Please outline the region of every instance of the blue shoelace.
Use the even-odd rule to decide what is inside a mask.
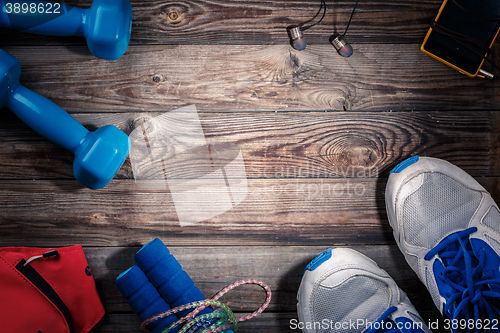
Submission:
[[[451,287],[451,292],[446,293],[446,301],[443,312],[450,319],[460,319],[470,320],[478,322],[487,319],[492,320],[500,318],[500,293],[493,290],[500,290],[500,278],[496,277],[493,269],[485,267],[485,261],[486,257],[485,250],[481,248],[474,253],[469,239],[469,235],[477,231],[477,228],[473,227],[451,235],[426,254],[425,259],[430,261],[437,253],[444,264],[444,274],[440,277],[444,283]],[[472,328],[477,332],[479,331],[478,327]],[[472,331],[469,327],[467,331]]]

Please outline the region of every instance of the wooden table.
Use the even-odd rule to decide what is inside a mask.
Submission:
[[[269,284],[275,294],[266,313],[241,325],[241,332],[291,332],[290,320],[296,318],[296,295],[305,265],[319,253],[330,246],[349,246],[370,256],[392,275],[426,320],[440,318],[427,292],[407,264],[395,244],[385,211],[384,192],[389,170],[400,161],[417,154],[445,159],[467,170],[499,200],[499,116],[493,111],[500,108],[500,82],[469,78],[419,52],[419,46],[442,0],[361,1],[347,36],[355,51],[351,58],[340,58],[328,41],[331,34],[344,29],[355,1],[328,2],[328,11],[323,23],[305,32],[309,45],[302,53],[290,47],[285,27],[309,19],[317,12],[320,1],[306,0],[296,1],[274,0],[248,1],[229,0],[133,1],[134,19],[131,43],[125,55],[114,62],[92,57],[82,38],[43,37],[0,29],[0,46],[19,59],[23,69],[20,83],[57,103],[90,130],[112,123],[129,134],[144,121],[187,105],[195,104],[207,143],[233,143],[242,151],[249,193],[241,203],[227,212],[189,226],[181,226],[170,191],[145,189],[136,184],[129,158],[108,186],[100,190],[85,189],[72,176],[72,154],[40,137],[5,108],[0,126],[0,246],[60,247],[82,243],[107,314],[92,332],[140,332],[138,319],[114,285],[115,277],[134,263],[133,255],[142,245],[159,236],[208,298],[226,285],[243,278],[257,278]],[[259,287],[244,287],[229,294],[225,299],[237,313],[251,313],[265,298]],[[91,1],[68,1],[75,6],[88,7]],[[492,59],[500,52],[496,45]]]

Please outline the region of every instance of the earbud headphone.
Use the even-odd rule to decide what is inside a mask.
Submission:
[[[301,51],[305,49],[307,45],[307,41],[304,37],[303,31],[304,31],[320,23],[323,19],[326,13],[326,5],[325,0],[321,0],[321,5],[319,10],[317,14],[311,19],[298,25],[291,26],[287,28],[290,40],[292,45],[296,50]],[[344,32],[342,35],[331,36],[329,40],[330,42],[341,56],[346,57],[350,57],[353,53],[352,46],[343,38],[346,34],[350,24],[359,0],[356,0],[355,5],[351,13],[348,23]],[[313,20],[321,11],[322,9],[323,11],[322,17],[315,23],[307,26],[303,26],[307,23]]]
[[[307,45],[307,42],[304,36],[300,26],[295,26],[287,28],[292,45],[296,50],[301,51],[305,49]]]
[[[353,53],[353,49],[351,45],[346,41],[344,40],[342,35],[339,35],[334,38],[333,34],[330,38],[330,42],[335,48],[340,55],[344,57],[350,57]]]

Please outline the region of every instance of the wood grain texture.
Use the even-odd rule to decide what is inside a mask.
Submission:
[[[352,58],[343,58],[332,52],[331,46],[313,45],[301,53],[286,45],[265,46],[253,45],[219,46],[204,45],[152,46],[131,46],[125,55],[117,61],[110,62],[89,56],[83,47],[38,47],[34,49],[26,47],[11,47],[5,48],[23,63],[22,84],[53,101],[70,113],[86,112],[163,111],[189,104],[196,104],[199,111],[299,111],[322,110],[475,110],[494,109],[500,107],[493,95],[500,82],[467,78],[456,71],[425,55],[413,44],[370,45],[358,45]]]
[[[134,16],[131,45],[146,44],[183,45],[197,44],[246,45],[279,44],[288,42],[286,27],[293,24],[298,24],[314,17],[319,8],[320,2],[315,0],[301,1],[236,1],[218,0],[214,1],[200,0],[166,1],[152,0],[145,1],[133,0],[132,4],[134,12]],[[360,3],[349,29],[349,40],[358,43],[421,43],[432,19],[436,16],[442,1],[436,0],[423,1],[421,0],[401,1],[372,0]],[[307,31],[306,37],[311,44],[329,44],[329,35],[343,33],[355,1],[326,1],[328,10],[322,23]],[[37,36],[0,28],[0,46],[15,45],[84,45],[84,38]],[[88,8],[92,2],[71,0],[66,3],[84,8]]]
[[[143,245],[157,236],[162,239],[205,295],[212,296],[223,287],[242,278],[258,278],[269,284],[275,294],[267,312],[241,325],[240,333],[291,332],[290,319],[296,319],[296,296],[304,268],[318,253],[331,246],[349,246],[369,256],[391,275],[408,296],[426,321],[441,318],[426,290],[405,261],[394,240],[385,211],[385,187],[389,170],[404,159],[417,154],[445,159],[467,171],[500,201],[500,82],[468,78],[418,51],[421,43],[443,0],[361,0],[347,35],[355,50],[351,58],[341,58],[328,42],[330,35],[342,32],[355,2],[327,0],[328,11],[323,22],[306,32],[309,47],[300,53],[290,46],[285,27],[311,18],[319,8],[320,0],[183,0],[179,1],[133,0],[134,20],[130,47],[122,58],[111,62],[92,57],[83,38],[38,36],[0,28],[0,46],[19,59],[22,65],[21,83],[64,108],[89,130],[113,123],[129,135],[157,117],[185,105],[196,105],[214,170],[219,172],[234,155],[217,155],[219,145],[230,145],[243,155],[245,177],[231,173],[238,167],[225,169],[224,183],[247,178],[248,182],[234,193],[245,199],[224,213],[184,227],[170,187],[172,179],[182,184],[204,173],[204,150],[196,149],[184,152],[182,158],[172,152],[187,142],[166,143],[165,136],[158,137],[165,167],[153,168],[145,161],[153,155],[142,152],[141,170],[134,169],[130,157],[107,188],[95,191],[84,188],[73,178],[73,155],[42,138],[4,108],[0,125],[0,246],[27,246],[54,247],[82,244],[107,313],[91,333],[140,333],[139,320],[113,284],[119,274],[134,264],[133,255]],[[256,286],[233,290],[223,300],[240,315],[254,311],[263,300],[263,292]],[[146,175],[165,188],[151,189],[133,179],[138,175]],[[198,205],[209,204],[219,192],[203,188]],[[69,4],[87,8],[92,0],[67,0]],[[498,63],[499,45],[495,45],[490,58]],[[162,124],[162,131],[176,131],[175,124]],[[196,206],[186,212],[196,218]]]
[[[114,181],[103,190],[97,191],[82,188],[76,181],[1,181],[0,241],[3,246],[12,246],[23,243],[27,246],[60,246],[78,243],[88,246],[124,246],[146,242],[153,237],[161,237],[170,245],[210,245],[215,238],[218,243],[226,245],[273,245],[394,244],[392,230],[387,222],[384,194],[386,179],[364,179],[354,178],[310,179],[249,179],[246,197],[241,203],[228,211],[198,223],[181,226],[178,215],[179,209],[168,191],[142,189],[131,180]],[[477,179],[492,195],[495,200],[500,201],[499,183],[497,178],[482,177]],[[182,209],[196,223],[196,206]],[[199,189],[199,195],[206,199],[218,194],[210,190]]]
[[[297,180],[292,181],[286,180],[248,180],[248,194],[243,202],[230,211],[206,221],[183,227],[180,226],[175,205],[169,192],[141,189],[132,181],[115,181],[103,190],[95,191],[84,189],[75,181],[2,181],[1,203],[0,219],[2,223],[1,236],[5,246],[26,242],[30,247],[49,243],[54,246],[77,242],[89,246],[123,246],[145,241],[155,235],[163,237],[172,245],[207,245],[215,238],[224,245],[263,244],[285,245],[302,244],[356,244],[384,244],[388,241],[393,242],[390,228],[386,221],[382,189],[377,189],[377,180],[342,179],[322,180]],[[339,227],[341,231],[331,232]],[[33,233],[39,236],[32,238]]]
[[[373,178],[387,175],[394,165],[411,156],[418,154],[446,159],[475,176],[498,176],[498,129],[500,118],[495,112],[295,112],[273,113],[266,112],[198,113],[207,145],[233,144],[241,151],[245,166],[246,177],[254,179],[291,178]],[[5,117],[0,126],[0,179],[72,179],[72,154],[42,138],[5,109]],[[129,134],[146,121],[155,124],[154,119],[166,113],[137,113],[75,114],[76,119],[91,130],[109,124],[114,124]],[[173,174],[169,177],[187,177],[201,174],[198,165],[188,159],[172,161],[167,153],[163,159]],[[128,159],[118,174],[116,179],[134,179],[131,163]],[[157,139],[170,133],[164,129],[158,129]],[[166,148],[174,148],[174,144],[167,144]],[[135,159],[136,151],[134,147],[132,153]],[[164,120],[160,125],[167,126]]]

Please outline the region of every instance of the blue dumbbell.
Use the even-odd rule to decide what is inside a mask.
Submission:
[[[130,141],[127,135],[117,128],[111,125],[104,126],[91,133],[64,110],[44,97],[26,88],[19,83],[21,71],[21,66],[18,60],[4,50],[0,50],[0,108],[7,107],[17,116],[38,133],[74,153],[75,157],[73,167],[75,178],[83,185],[92,189],[98,189],[106,186],[118,171],[127,157],[130,149]]]
[[[117,276],[115,283],[121,293],[127,300],[133,311],[138,315],[140,320],[143,321],[171,309],[166,302],[162,299],[157,290],[150,282],[142,270],[135,265]],[[162,332],[166,328],[178,320],[177,316],[174,314],[159,320],[151,323],[145,327],[152,333]]]
[[[117,59],[123,55],[128,47],[130,39],[132,23],[132,7],[129,0],[95,0],[89,9],[84,9],[54,2],[35,0],[0,0],[0,26],[35,34],[57,36],[84,36],[91,53],[95,56],[103,59],[112,60]]]
[[[183,269],[176,259],[172,256],[167,248],[160,239],[156,238],[138,251],[134,257],[138,267],[143,271],[151,282],[158,290],[160,294],[171,308],[206,299],[198,288],[194,285],[193,281]],[[202,314],[210,313],[214,310],[210,308],[206,308],[199,313]],[[180,317],[184,316],[193,310],[191,309],[179,312]]]

